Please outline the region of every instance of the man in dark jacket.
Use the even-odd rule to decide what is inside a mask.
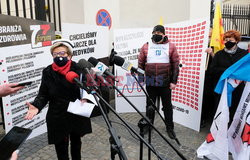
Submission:
[[[91,124],[90,119],[67,112],[69,102],[73,102],[77,99],[80,99],[80,90],[78,86],[67,81],[65,77],[69,71],[80,73],[80,69],[75,62],[71,61],[72,55],[72,50],[70,42],[58,40],[51,48],[51,52],[54,62],[43,70],[41,85],[38,94],[33,103],[27,102],[29,109],[25,118],[29,120],[33,118],[37,114],[45,107],[47,103],[49,104],[46,119],[48,134],[48,140],[49,144],[55,144],[56,153],[59,160],[69,160],[68,150],[69,142],[71,140],[71,154],[72,160],[81,160],[81,136],[92,132]],[[84,100],[81,101],[84,103]]]
[[[143,46],[138,57],[138,67],[145,70],[146,80],[146,89],[150,97],[155,104],[157,97],[161,97],[163,107],[162,109],[164,113],[166,128],[168,134],[170,138],[174,139],[175,137],[173,118],[173,110],[171,100],[171,89],[174,89],[176,87],[177,79],[179,72],[179,57],[175,45],[169,42],[167,36],[165,36],[165,29],[163,25],[158,25],[154,27],[152,34],[152,42],[145,43]],[[147,99],[146,115],[149,117],[149,109],[148,109],[151,104],[149,99]],[[154,118],[150,120],[153,122]]]

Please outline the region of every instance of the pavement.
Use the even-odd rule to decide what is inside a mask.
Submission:
[[[167,140],[166,142],[156,131],[152,131],[151,143],[157,153],[165,160],[181,160],[181,159],[176,152],[177,149],[188,160],[202,160],[196,157],[196,151],[199,146],[204,142],[206,136],[209,131],[210,125],[207,125],[198,132],[178,124],[175,124],[175,131],[178,139],[181,145],[180,146],[173,140],[168,137],[165,128],[164,124],[157,114],[154,125],[159,131]],[[91,119],[93,133],[86,135],[82,138],[82,160],[110,160],[111,156],[109,139],[110,135],[108,131],[108,128],[102,116],[98,116]],[[47,138],[47,134],[45,133],[32,139],[26,141],[20,148],[19,156],[19,160],[57,160],[55,150],[53,145],[48,145]],[[122,147],[126,155],[128,160],[139,160],[140,150],[140,140],[126,128],[118,118],[114,114],[110,112],[109,115],[109,119],[111,120],[113,128],[116,130],[117,134],[120,138],[122,144],[121,148]],[[139,134],[139,129],[137,126],[138,122],[142,117],[137,113],[123,113],[118,115],[123,119]],[[148,160],[148,149],[144,144],[143,151],[143,155],[142,160]],[[0,125],[0,138],[5,135],[2,125]],[[151,151],[151,160],[158,160],[157,156]],[[144,137],[145,141],[148,141],[148,136],[147,133]],[[111,106],[114,106],[114,100],[111,100]],[[114,159],[120,159],[117,153]],[[174,146],[175,150],[172,147],[170,146]],[[0,120],[1,123],[1,117]]]

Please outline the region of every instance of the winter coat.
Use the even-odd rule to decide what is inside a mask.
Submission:
[[[72,132],[82,136],[85,134],[93,132],[92,131],[90,119],[67,112],[67,109],[70,101],[74,102],[75,100],[80,98],[80,90],[76,85],[71,83],[66,80],[65,76],[57,72],[52,69],[52,65],[50,65],[43,70],[41,85],[37,96],[32,104],[39,109],[39,112],[45,107],[48,102],[48,111],[46,117],[48,136],[48,140],[49,144],[54,144],[61,141],[64,137],[70,135],[68,134]],[[79,70],[75,62],[72,62],[70,70],[75,72],[79,74]]]
[[[242,49],[238,47],[235,54],[230,54],[224,51],[224,49],[217,52],[212,60],[211,64],[209,68],[209,73],[211,76],[213,80],[213,86],[215,87],[220,77],[224,71],[232,65],[239,60],[248,53],[247,50]]]
[[[157,86],[165,87],[169,86],[170,83],[175,83],[176,85],[179,72],[179,56],[177,52],[177,50],[174,44],[167,41],[167,42],[164,43],[169,43],[169,57],[170,63],[147,63],[148,47],[148,43],[144,44],[140,51],[140,53],[138,57],[138,67],[144,70],[145,70],[146,80],[146,85],[149,86],[153,83],[148,82],[150,81],[154,81],[154,84]]]

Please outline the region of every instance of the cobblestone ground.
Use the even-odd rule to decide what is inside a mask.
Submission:
[[[110,146],[109,139],[110,135],[106,124],[101,116],[92,118],[93,133],[87,135],[82,138],[83,145],[82,146],[82,160],[107,160],[111,159]],[[175,131],[178,138],[182,146],[178,146],[174,140],[169,139],[166,133],[165,128],[161,119],[157,115],[155,122],[155,126],[162,134],[175,148],[189,160],[199,160],[196,157],[196,150],[204,140],[207,133],[209,127],[203,128],[200,133],[177,124],[175,124]],[[21,146],[19,156],[19,160],[57,160],[55,150],[53,145],[48,145],[47,140],[47,135],[46,133],[34,138],[27,141]],[[109,112],[109,117],[112,122],[112,126],[117,131],[117,135],[121,136],[122,147],[128,159],[129,160],[138,160],[140,152],[140,142],[138,138],[133,134],[129,132],[127,128],[122,125],[120,120],[113,114]],[[182,160],[176,153],[168,144],[164,139],[162,139],[156,131],[152,131],[152,135],[151,142],[154,147],[155,151],[164,159],[169,160]],[[119,115],[139,134],[139,127],[138,129],[137,124],[141,117],[136,113],[124,113]],[[143,151],[143,159],[148,159],[148,149],[144,144]],[[0,137],[4,137],[4,131],[1,125],[0,128]],[[157,160],[157,158],[153,152],[151,152],[151,160]],[[149,136],[145,135],[145,140],[148,141],[148,137]],[[119,159],[118,155],[116,155],[115,159]]]
[[[202,128],[200,132],[195,131],[178,124],[175,124],[175,131],[178,139],[181,144],[180,146],[173,140],[169,139],[165,130],[165,126],[159,116],[156,116],[155,120],[154,125],[158,130],[167,140],[167,143],[156,131],[152,131],[151,143],[157,153],[165,160],[181,160],[181,159],[176,152],[168,143],[169,143],[177,150],[189,160],[202,160],[196,157],[196,150],[203,142],[209,130],[209,124],[204,128]],[[98,116],[91,119],[93,133],[87,135],[82,138],[82,160],[110,160],[111,156],[109,139],[110,135],[108,131],[108,127],[102,117],[103,116]],[[27,141],[20,147],[19,160],[55,160],[57,159],[54,147],[53,145],[48,145],[47,138],[47,133],[41,135]],[[126,155],[128,160],[139,160],[140,150],[140,140],[130,131],[123,125],[121,125],[122,123],[113,113],[109,113],[109,119],[111,120],[113,128],[116,130],[117,134],[120,138],[122,145],[122,147]],[[124,113],[119,115],[139,134],[139,129],[137,126],[138,122],[142,117],[137,113]],[[148,160],[148,149],[144,144],[143,151],[143,160]],[[0,125],[0,139],[5,135],[2,125]],[[151,160],[158,160],[157,156],[151,151]],[[144,139],[148,142],[148,135],[145,135]],[[114,106],[114,100],[111,100],[111,106]],[[114,99],[114,95],[111,94],[111,99]],[[119,159],[117,154],[114,159]],[[0,115],[0,122],[2,121]]]

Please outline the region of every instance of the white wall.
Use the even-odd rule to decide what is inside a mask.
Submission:
[[[66,1],[61,1],[62,11],[61,15],[62,17],[62,22],[92,24],[96,25],[96,15],[99,9],[106,9],[110,14],[112,18],[112,26],[111,30],[115,28],[120,28],[151,27],[159,23],[160,17],[164,18],[163,19],[163,23],[166,24],[192,19],[196,19],[205,17],[209,17],[210,11],[210,0],[156,0],[93,0],[74,0],[74,2],[65,0]]]
[[[108,11],[111,16],[112,20],[112,25],[116,26],[119,21],[119,9],[120,11],[119,4],[119,0],[84,0],[84,11],[85,23],[89,24],[93,24],[96,25],[96,16],[97,12],[101,9],[104,9]]]
[[[87,24],[96,25],[96,16],[97,12],[101,9],[104,9],[108,11],[111,17],[112,21],[112,23],[109,34],[110,40],[109,39],[110,49],[112,48],[113,36],[113,30],[115,27],[116,29],[119,24],[120,20],[119,18],[120,18],[119,14],[120,10],[119,4],[119,0],[84,0],[84,24]]]
[[[163,19],[164,24],[176,22],[185,20],[189,19],[189,0],[120,0],[120,10],[121,8],[120,17],[120,23],[119,28],[124,28],[145,27],[151,27],[159,23],[160,17],[164,18]]]
[[[211,0],[190,0],[190,15],[189,19],[193,19],[206,18],[210,18],[210,14]]]
[[[210,4],[211,0],[74,0],[74,4],[72,1],[65,0],[61,2],[62,11],[61,12],[62,22],[74,23],[91,24],[96,25],[96,15],[99,9],[103,9],[107,10],[110,14],[112,19],[112,26],[110,30],[110,46],[113,40],[113,29],[122,28],[137,28],[152,27],[159,23],[161,16],[163,19],[163,23],[166,24],[192,19],[196,19],[205,17],[209,17],[210,11]]]
[[[84,1],[82,0],[73,0],[75,1],[67,0],[62,0],[60,1],[61,9],[61,22],[63,23],[67,22],[68,23],[79,23],[83,24],[84,22]]]

